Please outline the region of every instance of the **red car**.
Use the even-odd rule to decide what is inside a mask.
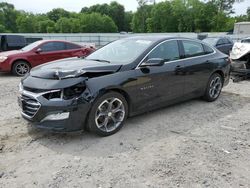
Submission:
[[[72,57],[77,57],[86,56],[93,52],[95,48],[82,46],[70,42],[54,40],[40,40],[29,45],[25,47],[20,50],[16,50],[4,52],[0,52],[0,72],[11,72],[15,75],[22,76],[29,72],[31,68],[44,63],[60,59]]]

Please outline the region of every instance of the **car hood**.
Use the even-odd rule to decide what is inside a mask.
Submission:
[[[32,69],[30,73],[30,76],[38,78],[60,80],[70,78],[76,78],[81,76],[85,76],[88,77],[88,74],[92,73],[91,77],[99,76],[101,74],[99,73],[106,74],[117,72],[121,67],[121,65],[116,65],[105,62],[101,62],[97,61],[87,60],[80,58],[67,58],[67,59],[55,61],[45,64],[39,66]]]
[[[23,53],[25,52],[21,50],[12,50],[10,51],[2,52],[1,51],[0,56],[7,56],[5,57],[9,56]]]

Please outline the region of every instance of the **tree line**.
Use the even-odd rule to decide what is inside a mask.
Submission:
[[[119,32],[123,31],[140,33],[151,32],[219,32],[232,30],[235,22],[244,21],[250,21],[250,6],[248,9],[246,14],[238,16],[233,16],[233,5],[238,0],[207,0],[203,1],[199,0],[170,0],[157,3],[149,4],[147,0],[138,0],[138,7],[135,12],[125,11],[124,6],[115,1],[114,1],[109,4],[99,4],[88,7],[83,7],[79,13],[67,11],[61,8],[57,8],[50,11],[45,14],[37,14],[16,10],[14,5],[4,2],[0,3],[0,32],[23,33],[107,33]]]

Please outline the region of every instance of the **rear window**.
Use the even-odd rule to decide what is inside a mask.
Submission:
[[[203,45],[205,53],[208,54],[215,52],[214,51],[212,48],[206,45]]]
[[[66,49],[68,50],[79,49],[82,48],[78,45],[70,43],[66,43]]]
[[[49,42],[41,46],[42,51],[44,52],[59,51],[67,49],[65,47],[65,43],[61,42]]]
[[[194,41],[184,41],[186,40],[182,41],[185,55],[185,57],[193,57],[205,54],[204,51],[202,44]]]

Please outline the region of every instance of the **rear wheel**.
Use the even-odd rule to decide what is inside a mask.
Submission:
[[[12,73],[17,76],[23,76],[30,71],[30,66],[27,62],[23,61],[19,61],[15,62],[12,68]]]
[[[214,73],[210,78],[207,86],[206,91],[203,97],[204,99],[205,100],[209,102],[215,101],[219,96],[221,92],[223,85],[223,80],[221,75],[217,73]]]
[[[101,136],[107,136],[111,135],[115,133],[121,129],[125,120],[127,117],[128,111],[128,107],[126,99],[120,94],[115,92],[109,92],[98,98],[95,102],[90,112],[88,122],[88,126],[91,132],[92,131]]]

